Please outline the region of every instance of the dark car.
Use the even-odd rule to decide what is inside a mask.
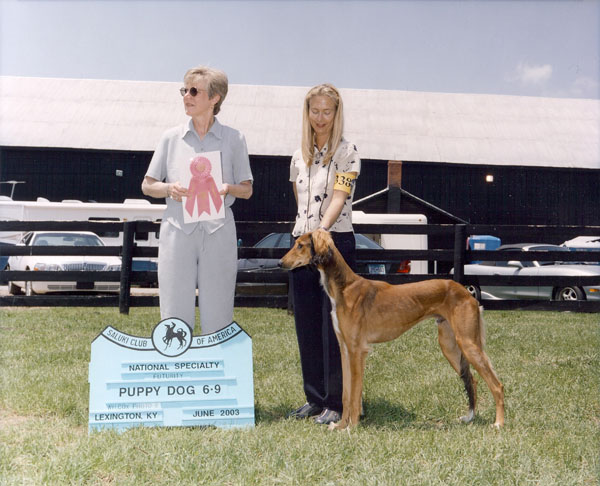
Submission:
[[[357,264],[357,273],[377,274],[394,273],[410,273],[410,263],[406,261],[400,262],[369,262],[367,263],[358,261]],[[244,258],[238,260],[238,271],[252,271],[273,270],[278,269],[279,259],[275,258]],[[290,233],[270,233],[253,246],[256,248],[283,248],[290,249],[293,245],[294,239]],[[356,245],[356,249],[366,249],[379,250],[384,248],[363,234],[355,234]]]

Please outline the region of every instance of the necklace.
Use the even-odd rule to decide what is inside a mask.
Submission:
[[[308,180],[307,203],[307,210],[304,228],[304,233],[308,232],[310,227],[311,207],[313,200],[313,185],[315,182],[312,176],[313,165],[315,168],[315,179],[319,180],[317,176],[321,165],[315,163],[308,166]],[[323,217],[323,212],[322,210],[325,200],[328,196],[327,191],[328,191],[330,171],[333,160],[330,160],[327,169],[324,186],[324,190],[323,194],[319,196],[320,200],[320,204],[317,216],[319,224]]]

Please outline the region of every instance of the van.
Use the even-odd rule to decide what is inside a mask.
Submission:
[[[353,224],[384,224],[407,225],[427,225],[427,216],[420,214],[370,213],[366,213],[362,211],[352,211],[352,220]],[[428,250],[428,239],[426,234],[383,234],[369,234],[367,235],[377,242],[385,249],[407,249]],[[410,274],[428,274],[428,261],[410,261]]]

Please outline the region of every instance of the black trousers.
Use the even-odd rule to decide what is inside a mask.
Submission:
[[[306,266],[291,271],[290,284],[293,297],[295,321],[305,393],[308,402],[337,411],[342,413],[342,375],[339,345],[333,327],[331,317],[331,302],[321,286],[319,273],[314,267]],[[332,233],[332,237],[337,248],[350,266],[355,267],[355,240],[353,232]]]

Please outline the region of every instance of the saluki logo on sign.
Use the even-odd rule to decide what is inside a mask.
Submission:
[[[181,320],[176,318],[170,318],[162,321],[155,327],[152,336],[152,341],[156,350],[161,354],[165,356],[174,357],[181,355],[187,351],[191,344],[192,331],[188,324]]]

